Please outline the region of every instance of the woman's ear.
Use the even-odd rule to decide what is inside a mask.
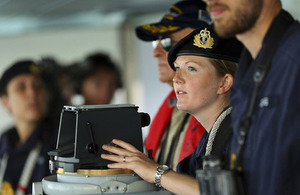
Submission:
[[[2,105],[9,111],[10,111],[10,108],[7,95],[1,95],[0,99],[1,98]]]
[[[218,94],[224,94],[228,92],[233,84],[234,79],[232,75],[230,74],[225,74],[221,80],[220,82],[220,86],[218,92]]]

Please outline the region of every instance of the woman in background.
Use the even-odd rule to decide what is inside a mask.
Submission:
[[[23,60],[15,63],[4,72],[0,80],[0,94],[2,103],[14,119],[15,126],[2,133],[0,140],[0,156],[1,160],[0,167],[0,176],[1,194],[27,194],[32,192],[32,182],[41,181],[45,176],[50,175],[49,166],[49,157],[47,153],[55,148],[58,125],[47,118],[48,93],[45,84],[41,70],[37,64],[31,60]]]

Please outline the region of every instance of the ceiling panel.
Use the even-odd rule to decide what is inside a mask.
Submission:
[[[95,26],[99,26],[104,24],[109,25],[116,25],[121,22],[127,17],[132,15],[152,13],[166,11],[176,1],[172,0],[0,0],[0,35],[8,35],[37,30],[40,30],[52,28],[59,28]]]
[[[117,25],[124,21],[129,16],[167,11],[169,7],[177,1],[173,0],[0,0],[0,35],[10,35],[40,30],[55,28],[86,27],[90,26],[113,25]],[[293,16],[298,19],[300,18],[300,0],[282,0],[283,7],[292,12]]]

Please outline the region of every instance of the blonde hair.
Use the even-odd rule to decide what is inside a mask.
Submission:
[[[224,60],[209,58],[209,60],[215,68],[217,70],[217,74],[220,76],[224,76],[226,74],[230,74],[234,77],[236,71],[238,66],[238,63],[232,61]]]

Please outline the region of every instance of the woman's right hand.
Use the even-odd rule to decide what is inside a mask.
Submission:
[[[101,158],[112,161],[117,162],[115,163],[114,163],[106,165],[110,168],[118,168],[129,169],[133,171],[146,181],[150,183],[154,183],[154,181],[156,170],[158,164],[154,162],[154,161],[150,159],[143,153],[137,149],[132,145],[121,140],[114,139],[112,142],[114,144],[121,147],[117,147],[109,145],[103,145],[102,148],[113,154],[101,154]]]

